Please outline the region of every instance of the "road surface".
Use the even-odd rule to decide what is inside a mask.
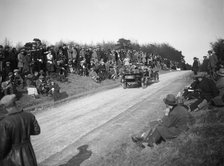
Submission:
[[[178,91],[183,90],[184,86],[188,85],[190,81],[189,74],[191,72],[185,71],[167,73],[160,76],[160,82],[152,84],[145,89],[137,88],[124,89],[120,87],[108,90],[95,94],[71,101],[60,106],[35,113],[37,119],[41,127],[41,134],[37,136],[32,136],[32,142],[39,165],[44,166],[53,166],[62,165],[68,162],[75,162],[74,156],[76,156],[79,152],[78,147],[84,145],[88,148],[89,156],[82,163],[82,165],[99,165],[100,161],[106,156],[112,155],[112,153],[122,146],[120,145],[133,146],[130,140],[130,136],[140,131],[149,124],[149,120],[154,120],[162,117],[165,106],[162,100],[168,93],[177,94]]]

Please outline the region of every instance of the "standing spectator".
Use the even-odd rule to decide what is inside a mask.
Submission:
[[[199,65],[198,58],[194,57],[194,61],[193,64],[192,69],[194,73],[194,75],[197,75],[199,69]]]
[[[65,57],[65,64],[68,64],[68,49],[66,44],[63,44],[62,51],[62,52]]]
[[[215,53],[214,54],[212,50],[210,50],[208,51],[209,61],[209,65],[210,75],[213,76],[214,76],[216,65],[218,63],[218,59]]]
[[[90,64],[91,60],[92,56],[91,58],[92,54],[92,52],[91,48],[90,48],[86,50],[85,54],[86,66],[89,71],[90,69]]]
[[[209,58],[208,60],[207,56],[203,56],[204,60],[203,58],[203,62],[201,66],[201,71],[204,72],[205,72],[209,74]]]
[[[47,55],[46,56],[47,61],[46,66],[47,71],[46,72],[48,76],[53,72],[54,72],[55,68],[54,70],[55,60],[55,55],[54,55],[52,50],[49,48],[47,49],[49,50]]]
[[[15,94],[11,95],[4,96],[1,100],[1,105],[2,103],[5,107],[8,113],[0,122],[0,165],[3,166],[37,166],[37,163],[34,151],[30,140],[30,136],[32,135],[36,135],[40,134],[40,127],[33,114],[23,111],[18,109],[15,102],[16,98]]]
[[[15,67],[16,69],[17,67],[18,62],[17,55],[18,54],[16,48],[12,48],[12,49],[10,53],[10,58],[11,66],[14,71]]]
[[[73,67],[74,67],[77,54],[77,52],[74,46],[71,46],[70,50],[69,51],[68,58],[68,62],[69,60],[72,66]]]
[[[23,69],[23,73],[27,73],[31,71],[30,69],[31,59],[31,53],[32,52],[28,51],[27,52],[24,56],[23,62],[24,61]]]
[[[22,73],[24,65],[24,56],[25,50],[23,48],[19,51],[21,52],[18,54],[18,67],[20,72]]]
[[[76,52],[75,66],[77,70],[80,62],[80,50],[79,45],[76,45],[74,48]]]
[[[0,45],[0,72],[3,72],[3,66],[5,58],[4,51],[3,52],[3,47],[4,46]]]
[[[92,53],[92,57],[93,61],[97,59],[98,59],[98,57],[96,49],[93,49]]]

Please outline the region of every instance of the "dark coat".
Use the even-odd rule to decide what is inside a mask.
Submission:
[[[166,116],[162,119],[162,123],[157,127],[157,129],[160,134],[165,140],[167,139],[171,139],[176,137],[184,131],[186,131],[188,128],[188,124],[190,124],[190,123],[193,118],[191,115],[184,106],[178,105],[176,106],[174,106],[174,107],[170,112],[168,116]]]
[[[212,82],[212,80],[205,77],[204,77],[200,83],[199,81],[198,87],[201,92],[200,95],[202,99],[207,99],[205,100],[209,101],[213,98],[217,96],[218,96],[219,92],[219,91],[216,86],[214,82],[213,80]]]
[[[193,65],[192,67],[193,71],[198,71],[199,69],[199,64],[197,60],[194,60]]]
[[[6,115],[5,118],[0,121],[0,165],[3,166],[37,166],[37,163],[34,151],[30,141],[30,135],[38,135],[40,132],[40,128],[37,121],[36,120],[34,115],[30,113],[22,111],[19,111]]]

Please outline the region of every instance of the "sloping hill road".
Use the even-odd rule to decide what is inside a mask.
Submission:
[[[101,160],[104,156],[108,156],[112,152],[119,148],[122,144],[126,143],[127,146],[133,146],[130,139],[130,135],[137,133],[149,124],[149,121],[157,119],[162,117],[165,106],[162,100],[169,92],[175,94],[189,84],[190,80],[189,76],[191,72],[187,71],[176,71],[160,75],[160,82],[152,84],[145,89],[137,88],[124,89],[119,87],[101,92],[65,103],[57,107],[35,113],[37,119],[41,127],[41,134],[37,136],[32,136],[32,142],[39,165],[44,166],[54,166],[61,165],[66,163],[79,153],[78,147],[84,145],[88,145],[88,152],[91,152],[87,160],[83,161],[81,165],[93,165]]]

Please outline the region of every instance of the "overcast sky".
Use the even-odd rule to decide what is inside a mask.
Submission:
[[[95,43],[105,41],[112,41],[116,42],[119,38],[125,38],[133,41],[137,41],[141,44],[148,43],[168,43],[175,48],[183,53],[187,62],[192,63],[194,56],[202,58],[210,48],[210,42],[214,42],[219,38],[224,38],[224,0],[0,0],[0,43],[6,37],[15,44],[20,41],[24,43],[30,41],[36,37],[48,41],[53,44],[61,39],[67,41],[71,40],[83,43]]]

